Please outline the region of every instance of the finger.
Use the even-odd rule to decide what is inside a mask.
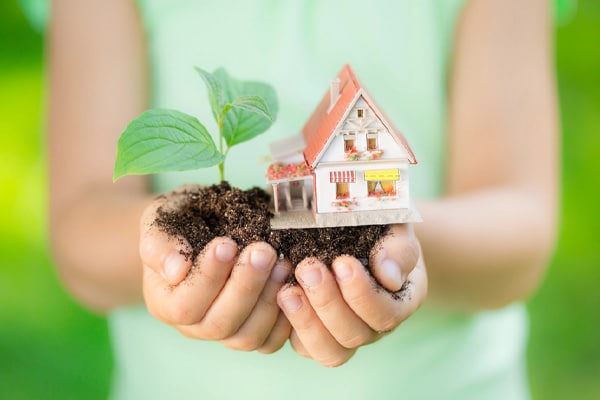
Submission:
[[[390,292],[378,287],[361,263],[353,257],[342,256],[335,259],[332,266],[343,297],[351,309],[376,332],[388,332],[396,327],[416,310],[425,299],[427,291],[427,278],[424,264],[421,256],[416,266],[408,276],[401,290],[394,292]]]
[[[184,254],[191,254],[191,249],[188,242],[183,237],[174,237],[167,234],[159,229],[154,222],[156,214],[156,210],[164,204],[166,200],[163,198],[155,201],[145,209],[142,217],[140,223],[141,234],[139,246],[139,253],[143,264],[160,274],[167,283],[171,285],[176,285],[182,281],[190,270],[192,264],[192,260]]]
[[[419,244],[414,234],[412,225],[408,224],[396,224],[391,227],[390,231],[373,249],[370,262],[372,272],[380,285],[393,292],[400,290],[406,279],[415,266],[419,257]]]
[[[279,304],[293,328],[307,353],[316,361],[323,366],[333,367],[341,365],[349,359],[354,353],[354,349],[347,349],[337,342],[320,320],[316,313],[311,306],[301,287],[288,285],[279,290],[278,299]]]
[[[190,325],[199,322],[224,286],[233,268],[237,252],[237,245],[230,238],[214,238],[205,248],[196,260],[191,272],[183,283],[176,286],[169,286],[155,270],[144,266],[144,295],[147,306],[151,313],[164,322],[174,325]]]
[[[176,285],[183,281],[189,272],[192,266],[192,259],[185,254],[191,254],[190,246],[186,240],[182,238],[175,238],[161,231],[155,227],[145,232],[141,238],[139,251],[142,262],[146,267],[150,268],[160,275],[165,282],[169,285]]]
[[[295,330],[291,329],[290,339],[290,343],[295,352],[303,357],[307,358],[311,358],[310,354],[309,354],[300,340]]]
[[[277,293],[287,278],[291,271],[291,265],[286,261],[282,260],[277,262],[254,308],[237,332],[231,336],[221,341],[226,347],[237,350],[246,351],[252,351],[257,349],[263,345],[267,339],[275,325],[280,313],[280,309],[277,303]],[[286,341],[284,337],[282,344]]]
[[[318,317],[323,324],[339,344],[346,348],[355,348],[370,342],[374,339],[375,333],[366,323],[362,321],[346,303],[339,289],[334,276],[323,263],[315,259],[308,259],[301,262],[296,269],[296,276],[298,281],[304,289],[304,293]]]
[[[225,285],[207,311],[203,319],[198,323],[189,327],[189,331],[194,336],[212,340],[222,340],[236,333],[248,317],[255,306],[263,290],[277,259],[274,249],[265,242],[255,242],[246,247],[238,259]]]
[[[273,353],[277,351],[283,346],[290,336],[291,332],[291,326],[284,314],[281,310],[278,314],[278,318],[269,335],[265,341],[257,350],[264,354],[269,354]]]

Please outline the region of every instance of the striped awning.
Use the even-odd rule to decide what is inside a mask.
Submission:
[[[353,171],[331,171],[330,174],[330,182],[333,183],[354,183],[355,181],[355,171],[351,170]]]

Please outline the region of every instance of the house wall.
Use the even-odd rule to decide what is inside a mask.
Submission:
[[[360,96],[337,129],[314,170],[316,199],[313,200],[319,213],[375,210],[403,208],[409,208],[408,154],[402,145],[398,143],[378,118],[362,96]],[[369,196],[368,184],[365,178],[365,171],[381,171],[384,170],[395,170],[399,172],[397,181],[394,181],[395,189],[395,195],[389,195]],[[354,182],[348,182],[349,197],[344,199],[336,199],[336,183],[331,181],[331,172],[354,173]],[[378,151],[369,151],[367,145],[367,136],[373,133],[377,133]],[[346,151],[345,140],[347,134],[352,134],[354,138],[354,150],[350,152]],[[358,113],[358,109],[363,110],[362,117]]]
[[[382,160],[368,162],[359,161],[336,163],[321,163],[315,170],[315,179],[314,183],[317,195],[315,202],[318,213],[376,210],[400,208],[409,208],[409,190],[408,161],[400,162],[393,162]],[[396,196],[369,197],[367,182],[365,178],[365,171],[374,170],[389,170],[396,168],[399,172],[399,180],[395,182],[396,190]],[[330,172],[348,172],[354,171],[355,182],[348,183],[349,199],[336,199],[336,183],[331,181]]]
[[[377,133],[379,149],[384,151],[379,157],[382,159],[404,159],[408,157],[406,150],[400,145],[396,141],[377,117],[361,95],[355,103],[333,136],[333,138],[321,158],[319,162],[337,162],[348,158],[345,152],[344,138],[346,134],[353,134],[355,138],[355,145],[357,154],[353,156],[361,160],[368,159],[374,155],[367,153],[367,133],[373,132]],[[357,113],[359,109],[364,110],[362,119],[358,117]]]

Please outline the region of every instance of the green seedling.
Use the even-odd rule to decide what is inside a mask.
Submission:
[[[275,90],[266,83],[250,81],[239,81],[229,76],[224,69],[219,69],[211,74],[200,68],[196,68],[206,85],[212,113],[218,128],[217,142],[197,118],[179,111],[167,109],[149,109],[132,121],[118,139],[117,154],[113,176],[113,181],[130,174],[147,174],[198,169],[218,165],[220,181],[225,180],[225,159],[231,147],[249,140],[266,131],[275,120],[278,108]]]

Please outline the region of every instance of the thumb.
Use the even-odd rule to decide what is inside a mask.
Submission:
[[[184,238],[171,236],[162,231],[153,223],[154,219],[154,215],[155,205],[151,205],[142,217],[141,230],[141,236],[139,246],[139,252],[143,264],[161,276],[170,285],[177,285],[186,277],[192,265],[191,257],[186,255],[192,253],[190,245]]]
[[[374,248],[371,254],[370,263],[372,272],[379,284],[386,289],[392,292],[400,291],[409,274],[414,268],[418,261],[420,256],[420,248],[419,243],[410,224],[398,224],[391,227],[390,231]]]
[[[143,264],[157,273],[170,285],[177,285],[186,277],[192,265],[191,257],[185,255],[190,253],[189,246],[184,239],[174,240],[175,239],[162,232],[149,232],[140,239],[140,256]]]

